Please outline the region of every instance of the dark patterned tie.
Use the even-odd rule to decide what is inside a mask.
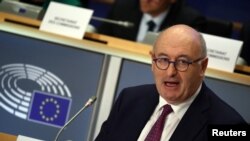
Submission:
[[[154,21],[152,20],[151,20],[147,22],[148,27],[148,31],[154,31],[154,29],[156,25]]]
[[[163,106],[163,110],[160,116],[153,126],[145,139],[145,141],[160,141],[162,132],[164,127],[166,116],[173,111],[170,105],[167,104]]]

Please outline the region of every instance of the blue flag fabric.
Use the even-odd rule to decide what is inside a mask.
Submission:
[[[30,108],[29,115],[28,119],[32,121],[57,127],[61,127],[67,122],[68,118],[68,116],[71,104],[71,99],[69,98],[64,97],[52,94],[50,94],[43,92],[37,92],[37,91],[33,93],[33,99],[32,99]]]

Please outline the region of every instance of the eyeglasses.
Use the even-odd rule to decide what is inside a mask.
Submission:
[[[192,61],[188,61],[184,59],[178,59],[175,61],[171,61],[167,58],[166,57],[162,57],[160,58],[154,58],[153,60],[156,64],[157,68],[161,70],[167,70],[170,64],[173,63],[174,66],[176,70],[183,72],[187,70],[190,64],[192,64],[198,62],[203,59],[204,59],[204,57],[196,59],[197,60]]]

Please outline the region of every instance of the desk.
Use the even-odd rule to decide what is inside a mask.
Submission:
[[[1,133],[0,131],[0,140],[3,141],[16,141],[17,137],[18,136],[10,135],[12,134]]]
[[[125,40],[112,37],[95,33],[90,33],[86,32],[84,36],[85,36],[86,39],[90,39],[91,40],[105,43],[109,46],[123,49],[130,50],[133,52],[138,52],[143,53],[148,56],[148,52],[151,48],[152,47],[145,44],[136,43],[138,44],[136,44],[133,42]],[[5,21],[10,22],[17,23],[28,26],[36,28],[39,28],[41,21],[34,19],[32,19],[11,14],[2,12],[0,12],[0,21]],[[235,71],[238,72],[245,74],[250,75],[250,66],[238,65],[235,66]],[[130,46],[130,48],[127,48],[127,46]],[[138,47],[140,48],[142,49],[138,49]]]

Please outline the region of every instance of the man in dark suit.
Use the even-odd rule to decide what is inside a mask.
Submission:
[[[171,106],[169,114],[164,117],[166,119],[161,124],[163,129],[160,141],[208,141],[209,125],[230,125],[247,124],[243,118],[231,107],[219,98],[213,91],[209,89],[203,81],[208,62],[206,47],[205,41],[200,33],[189,26],[181,24],[173,26],[163,31],[156,40],[154,47],[150,54],[152,59],[152,70],[155,80],[155,84],[144,85],[126,88],[122,91],[114,105],[108,118],[103,124],[100,132],[95,141],[143,141],[147,139],[157,120],[164,111],[165,105]]]
[[[157,32],[162,30],[167,27],[177,24],[185,24],[190,26],[200,31],[202,31],[205,26],[206,21],[204,16],[199,13],[193,9],[185,5],[183,0],[116,0],[107,17],[109,19],[120,21],[127,21],[133,23],[134,25],[133,27],[129,28],[124,27],[107,23],[102,23],[97,29],[98,33],[109,35],[134,41],[141,41],[143,40],[147,30],[146,25],[148,21],[146,20],[152,20],[156,23],[156,27],[152,32]]]

